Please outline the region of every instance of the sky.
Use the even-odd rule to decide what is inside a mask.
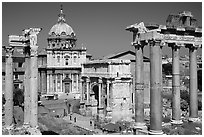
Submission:
[[[47,41],[48,33],[52,26],[57,23],[58,15],[60,12],[60,5],[63,4],[63,11],[66,16],[66,23],[72,27],[77,37],[77,47],[79,48],[83,46],[87,48],[87,53],[92,54],[94,58],[100,58],[111,54],[129,50],[134,48],[131,47],[132,37],[132,33],[125,30],[126,27],[133,24],[142,22],[151,22],[159,24],[164,25],[169,14],[172,13],[178,14],[179,12],[186,11],[191,11],[194,16],[198,21],[198,25],[202,26],[202,2],[162,2],[164,3],[156,2],[151,3],[149,2],[107,2],[103,3],[99,2],[92,3],[92,2],[29,2],[2,2],[2,45],[8,45],[8,35],[21,35],[23,29],[34,27],[39,27],[43,29],[38,36],[38,42],[39,50],[41,50],[47,46]],[[171,58],[171,49],[168,47],[162,47],[163,55],[167,55]],[[181,48],[180,55],[188,55],[188,49],[184,48]],[[144,49],[145,56],[149,57],[149,47],[146,46]],[[202,50],[198,49],[198,54],[202,54]]]

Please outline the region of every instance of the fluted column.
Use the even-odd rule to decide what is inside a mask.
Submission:
[[[179,45],[172,44],[170,45],[172,48],[172,61],[173,59],[172,68],[172,77],[173,75],[172,84],[172,96],[173,94],[172,99],[172,124],[182,124],[182,122],[180,118],[181,113],[180,112],[180,68],[179,53],[179,49],[180,49]]]
[[[135,49],[135,128],[143,129],[146,128],[144,120],[144,71],[143,54],[143,45],[139,44],[136,44],[134,45]]]
[[[5,70],[6,74],[5,81],[5,101],[6,99],[5,108],[5,126],[8,128],[12,126],[13,122],[13,57],[12,59],[13,53],[13,48],[11,47],[7,47],[5,48],[6,54],[6,63]]]
[[[197,47],[193,47],[193,46],[192,44],[189,48],[190,60],[189,58],[190,68],[190,99],[189,116],[189,120],[192,121],[197,121],[198,117],[198,94],[197,89],[198,91],[197,86]]]
[[[150,134],[162,134],[162,110],[161,85],[161,67],[161,63],[160,59],[161,57],[160,51],[161,53],[160,41],[154,40],[155,41],[150,41]]]
[[[30,72],[31,74],[30,65],[30,51],[29,47],[25,47],[24,51],[25,55],[25,74],[24,85],[25,89],[24,94],[24,126],[28,126],[30,123],[30,115],[31,111],[30,104],[31,103],[30,100],[30,88],[31,90],[30,83],[30,77],[31,79]]]

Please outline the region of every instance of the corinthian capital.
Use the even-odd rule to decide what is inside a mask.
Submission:
[[[14,47],[4,47],[4,48],[6,52],[6,57],[12,57],[14,49],[12,48]]]
[[[37,44],[37,34],[43,29],[39,28],[32,28],[24,30],[24,32],[22,33],[28,34],[30,38],[30,46],[36,46]]]
[[[30,56],[37,56],[37,54],[38,46],[30,46]]]

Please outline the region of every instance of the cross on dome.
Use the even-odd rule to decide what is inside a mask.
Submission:
[[[63,6],[61,4],[60,14],[58,15],[59,17],[58,18],[58,22],[66,22],[65,15],[63,12]]]

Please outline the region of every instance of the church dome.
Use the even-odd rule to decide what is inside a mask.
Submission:
[[[75,34],[71,26],[69,26],[66,22],[65,17],[65,13],[64,15],[63,11],[61,6],[61,11],[59,15],[58,16],[58,20],[57,24],[54,25],[50,30],[48,34],[51,35],[59,35],[62,36],[60,35],[68,36],[66,35],[75,36]]]
[[[74,32],[72,28],[67,24],[63,22],[62,23],[58,23],[54,25],[51,29],[49,33],[49,35],[74,35]]]

